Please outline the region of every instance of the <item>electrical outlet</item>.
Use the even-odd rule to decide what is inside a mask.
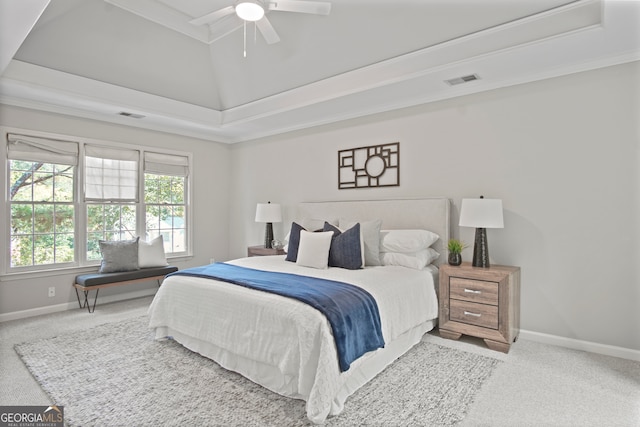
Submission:
[[[48,296],[51,297],[55,297],[55,287],[49,287],[48,292]]]
[[[216,263],[215,262],[215,258],[211,257],[213,258],[210,258],[210,264]]]

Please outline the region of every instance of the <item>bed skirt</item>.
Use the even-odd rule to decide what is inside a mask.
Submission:
[[[159,327],[155,329],[155,339],[162,339],[170,336],[177,342],[190,350],[198,353],[216,362],[225,369],[236,372],[256,383],[274,392],[287,397],[304,400],[306,404],[307,416],[313,423],[320,424],[324,422],[328,416],[336,416],[342,412],[346,399],[420,341],[423,335],[435,327],[437,319],[433,319],[415,327],[401,335],[395,340],[385,344],[385,347],[368,353],[352,363],[351,368],[340,375],[339,380],[341,384],[331,402],[330,408],[322,408],[315,402],[309,401],[309,395],[299,388],[299,384],[312,384],[315,378],[307,378],[299,379],[289,374],[285,375],[275,366],[249,359],[232,353],[211,343],[186,335],[167,327]],[[301,387],[308,390],[310,387]]]

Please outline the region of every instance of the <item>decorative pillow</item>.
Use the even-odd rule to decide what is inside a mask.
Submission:
[[[333,233],[329,253],[328,265],[332,267],[338,267],[353,270],[362,268],[363,264],[362,247],[362,243],[360,229],[360,224],[356,223],[353,227],[343,232],[336,227],[326,222],[323,229],[325,232],[329,231]]]
[[[102,262],[98,273],[106,273],[138,270],[138,237],[132,240],[112,241],[106,241],[100,240],[99,244],[102,256]]]
[[[295,222],[293,222],[288,236],[288,240],[286,252],[287,254],[285,260],[292,262],[296,262],[297,258],[300,239],[300,232],[305,229],[300,225]]]
[[[163,237],[161,235],[148,242],[141,240],[138,241],[138,267],[141,268],[162,267],[168,265],[164,250]]]
[[[305,230],[301,230],[298,250],[296,264],[303,266],[321,269],[326,269],[328,266],[328,260],[333,232],[310,232]]]
[[[380,252],[387,252],[414,253],[428,248],[439,239],[439,235],[427,230],[413,229],[404,229],[402,230],[382,230],[380,233]]]
[[[323,220],[312,218],[305,218],[301,220],[301,225],[297,224],[297,226],[305,230],[310,231],[322,231],[325,222],[329,222],[331,224],[337,224],[337,220]],[[291,250],[295,253],[292,255],[292,259],[288,259],[286,260],[295,262],[297,255],[297,250],[299,239],[299,237],[294,237],[294,244]],[[291,242],[291,231],[285,236],[285,245],[283,248],[285,253],[289,254],[289,246]],[[293,224],[291,230],[294,230]]]
[[[305,218],[303,218],[300,223],[306,230],[313,231],[318,231],[323,229],[325,222],[327,222],[332,225],[338,225],[338,220],[333,218],[329,219]]]
[[[377,266],[381,265],[380,258],[380,230],[382,222],[381,220],[373,220],[371,221],[364,221],[360,222],[360,231],[363,237],[364,247],[365,266]],[[352,221],[340,219],[339,227],[344,230],[352,228],[356,223],[358,221]]]

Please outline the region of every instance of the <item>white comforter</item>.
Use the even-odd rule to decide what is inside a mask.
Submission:
[[[308,418],[313,422],[321,423],[329,416],[341,412],[346,395],[343,389],[350,376],[358,374],[358,366],[381,349],[368,353],[353,363],[348,371],[340,373],[331,328],[325,317],[317,310],[299,301],[222,282],[212,283],[212,280],[187,276],[170,276],[164,282],[149,308],[150,328],[156,329],[156,338],[172,337],[187,347],[215,360],[225,368],[237,371],[252,380],[282,395],[305,400]],[[319,277],[350,283],[366,289],[377,301],[386,346],[405,332],[437,317],[438,306],[435,291],[434,269],[416,270],[396,266],[372,267],[354,271],[337,268],[319,270],[298,266],[279,257],[246,257],[232,262],[245,267]]]

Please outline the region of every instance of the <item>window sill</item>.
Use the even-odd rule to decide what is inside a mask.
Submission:
[[[38,270],[3,273],[0,277],[0,282],[5,282],[19,280],[27,280],[36,278],[69,275],[76,275],[86,273],[97,272],[100,263],[91,265],[57,268]],[[193,255],[188,254],[172,257],[166,257],[169,264],[186,261],[194,257]]]
[[[5,273],[0,276],[0,282],[3,282],[17,280],[26,280],[36,278],[56,276],[69,275],[73,274],[75,275],[87,272],[94,272],[98,270],[100,264],[95,264],[95,265],[58,268],[39,270],[25,271]]]

